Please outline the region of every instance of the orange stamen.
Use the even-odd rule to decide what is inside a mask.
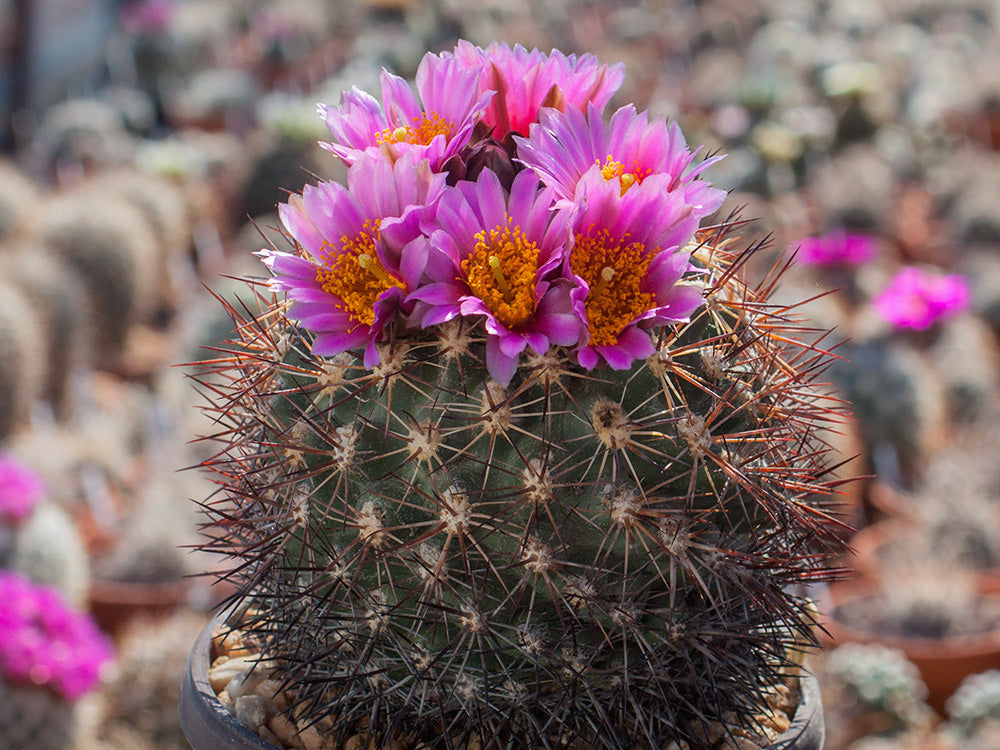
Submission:
[[[660,249],[650,251],[640,242],[628,242],[627,236],[619,240],[611,238],[606,229],[593,234],[576,235],[570,262],[572,272],[586,281],[590,289],[585,301],[591,345],[614,345],[624,328],[640,315],[653,307],[655,303],[653,295],[643,290],[643,283],[649,264]]]
[[[438,135],[448,135],[451,131],[451,125],[440,115],[436,113],[426,113],[412,120],[412,126],[401,126],[385,129],[376,135],[377,144],[390,143],[407,143],[419,145],[428,145]]]
[[[534,315],[534,290],[538,267],[538,246],[525,237],[519,226],[511,227],[508,219],[508,225],[480,232],[475,237],[477,244],[468,258],[462,262],[462,269],[466,276],[466,281],[472,292],[483,301],[502,325],[512,329],[531,321]]]
[[[378,259],[376,241],[379,228],[379,221],[365,221],[361,234],[353,238],[346,236],[341,237],[341,247],[338,252],[324,242],[327,249],[324,265],[316,269],[316,277],[323,290],[341,299],[345,310],[357,323],[371,325],[375,319],[374,303],[381,294],[393,287],[405,288],[403,282],[387,272]]]
[[[640,170],[636,168],[629,172],[625,171],[624,164],[615,160],[609,155],[601,167],[601,173],[605,180],[611,180],[616,178],[619,180],[621,195],[624,195],[627,190],[635,184],[640,182],[649,174],[648,170]],[[595,163],[600,164],[599,160]]]

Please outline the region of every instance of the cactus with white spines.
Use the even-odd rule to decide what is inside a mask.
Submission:
[[[121,355],[130,331],[135,324],[148,321],[151,309],[159,294],[159,282],[156,275],[157,261],[157,240],[148,222],[138,208],[121,199],[80,190],[67,192],[53,199],[40,228],[38,239],[73,270],[85,287],[94,319],[95,337],[93,345],[99,365],[114,363]]]
[[[17,285],[8,280],[0,280],[0,440],[7,438],[27,423],[32,406],[41,395],[42,385],[46,377],[44,348],[41,324],[36,313]]]
[[[44,248],[26,242],[0,254],[0,273],[14,283],[31,308],[39,324],[46,368],[41,397],[50,404],[57,415],[65,415],[70,408],[71,383],[74,376],[92,364],[90,343],[94,335],[91,317],[91,309],[85,288],[69,266]]]
[[[723,200],[702,181],[678,133],[661,122],[648,123],[647,142],[662,137],[676,175],[625,172],[611,154],[580,178],[579,192],[556,193],[567,162],[547,155],[567,128],[599,128],[593,107],[588,114],[540,116],[549,137],[482,139],[462,150],[440,143],[408,151],[417,127],[385,130],[378,155],[353,142],[330,148],[352,165],[347,188],[321,182],[280,208],[296,252],[264,251],[275,294],[259,288],[255,302],[231,304],[238,335],[196,374],[218,426],[210,467],[222,489],[206,502],[205,548],[233,562],[226,575],[240,585],[240,626],[259,639],[297,698],[296,711],[341,743],[361,734],[364,743],[460,748],[477,739],[485,747],[653,747],[698,737],[719,724],[748,729],[811,635],[812,614],[799,585],[831,576],[839,523],[818,427],[836,419],[834,403],[811,385],[830,358],[789,307],[768,304],[773,278],[754,288],[743,283],[731,223],[696,232],[698,222]],[[504,110],[472,110],[514,131],[520,122],[513,98]],[[645,116],[623,107],[611,121],[634,135],[647,128]],[[454,58],[433,56],[427,67],[459,60],[475,72],[477,51],[460,45]],[[326,115],[333,134],[344,134],[347,105]],[[580,64],[614,86],[615,72],[587,59]],[[483,55],[521,54],[498,46]]]

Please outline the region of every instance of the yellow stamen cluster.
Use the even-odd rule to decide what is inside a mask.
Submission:
[[[327,250],[325,264],[316,271],[317,280],[325,291],[340,298],[347,313],[360,324],[371,325],[375,318],[374,303],[381,294],[393,287],[405,288],[403,282],[385,270],[378,259],[376,240],[379,229],[379,221],[367,220],[364,225],[362,232],[353,238],[346,236],[341,237],[341,247],[338,252],[325,243]]]
[[[511,226],[508,219],[508,225],[480,232],[475,237],[477,243],[471,255],[462,262],[462,268],[471,291],[484,302],[500,324],[511,330],[532,320],[535,307],[535,297],[534,290],[538,267],[538,246],[526,238],[520,227]]]
[[[585,302],[591,345],[615,345],[622,330],[638,316],[655,306],[654,296],[641,288],[648,266],[659,250],[650,251],[640,242],[629,243],[627,236],[620,240],[611,238],[605,229],[596,233],[576,236],[570,263],[572,272],[586,281],[590,289]]]
[[[633,185],[641,182],[648,174],[648,170],[640,170],[634,167],[632,171],[626,171],[624,166],[621,162],[614,160],[609,154],[601,168],[602,175],[606,181],[618,178],[622,196]],[[600,165],[601,163],[599,160],[595,162]]]
[[[451,125],[440,115],[436,113],[425,113],[418,117],[412,119],[412,125],[385,129],[376,135],[376,143],[381,144],[406,143],[418,145],[429,145],[437,135],[448,135],[451,131]]]

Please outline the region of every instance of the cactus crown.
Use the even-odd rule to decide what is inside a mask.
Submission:
[[[715,721],[751,725],[797,644],[812,639],[800,584],[831,575],[829,556],[837,547],[823,444],[812,427],[831,418],[831,405],[809,385],[830,357],[818,344],[798,342],[794,312],[766,304],[773,277],[754,289],[741,282],[739,268],[750,254],[729,252],[734,221],[694,235],[699,208],[720,202],[699,180],[661,179],[632,165],[629,181],[599,165],[578,224],[558,212],[556,190],[533,187],[505,138],[483,167],[468,160],[448,190],[425,182],[417,202],[438,207],[422,214],[415,234],[408,213],[358,225],[358,234],[323,232],[317,201],[347,201],[340,186],[309,188],[282,209],[297,252],[263,254],[277,277],[270,293],[258,285],[255,303],[231,308],[238,336],[196,375],[218,425],[216,454],[206,462],[223,490],[205,503],[207,548],[235,562],[225,575],[241,584],[242,626],[262,639],[267,656],[278,658],[303,712],[341,741],[363,733],[378,746],[391,741],[458,747],[475,737],[490,747],[654,747],[697,735]],[[366,158],[388,159],[398,189],[411,162],[382,141],[377,157],[339,151],[360,174]],[[508,198],[508,223],[487,223],[461,248],[468,207],[480,218]],[[598,223],[626,198],[657,210],[627,214],[626,228]],[[673,252],[684,258],[671,282],[660,286],[632,277],[636,267],[663,281]],[[558,171],[543,142],[521,145],[538,156],[538,173]],[[661,217],[681,204],[683,217],[647,243]],[[546,57],[508,50],[517,65],[547,65]],[[466,294],[453,310],[444,303],[456,278]],[[436,157],[437,139],[419,146],[424,170]],[[575,231],[580,253],[576,267],[561,238]],[[427,291],[451,250],[455,259],[441,284]],[[494,167],[502,161],[514,175],[501,192]],[[367,182],[348,183],[363,205]],[[531,262],[525,278],[514,256]],[[652,197],[673,195],[673,209]]]

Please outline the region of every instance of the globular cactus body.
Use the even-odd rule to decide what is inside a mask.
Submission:
[[[413,736],[450,732],[448,743],[478,732],[484,738],[532,737],[547,746],[565,736],[607,747],[649,746],[734,710],[747,714],[804,627],[786,586],[810,577],[815,560],[804,550],[831,525],[825,512],[793,499],[822,488],[819,446],[803,428],[828,408],[804,383],[809,356],[793,365],[772,329],[783,324],[755,309],[752,292],[729,279],[691,324],[657,331],[657,353],[629,371],[580,372],[556,349],[530,360],[507,389],[485,376],[482,330],[446,325],[439,335],[384,344],[379,365],[369,372],[350,354],[324,360],[308,355],[309,334],[286,328],[278,307],[242,324],[242,352],[234,355],[229,394],[240,394],[240,409],[222,397],[218,410],[238,438],[216,466],[235,495],[211,512],[239,529],[215,547],[246,562],[239,574],[258,602],[244,625],[265,638],[300,682],[303,700],[334,720],[336,732],[348,737],[366,724],[380,742],[396,730],[396,716]]]
[[[145,321],[153,301],[157,298],[156,260],[157,252],[156,237],[138,208],[120,199],[94,198],[82,193],[66,194],[55,202],[41,233],[41,241],[72,268],[86,287],[97,334],[94,344],[98,363],[111,365],[120,356],[132,325]]]
[[[89,343],[93,335],[90,311],[86,290],[70,267],[52,254],[35,246],[26,244],[0,255],[0,272],[15,283],[38,320],[44,353],[46,375],[40,395],[60,415],[67,413],[70,407],[71,383],[73,376],[90,364]]]
[[[10,750],[56,750],[74,746],[77,740],[79,721],[78,711],[75,705],[66,701],[46,688],[24,685],[9,685],[0,678],[0,734],[4,741],[4,747]]]
[[[33,403],[40,397],[42,384],[45,380],[45,355],[42,340],[42,327],[37,315],[19,288],[9,281],[0,281],[0,439],[6,438],[26,423]]]

